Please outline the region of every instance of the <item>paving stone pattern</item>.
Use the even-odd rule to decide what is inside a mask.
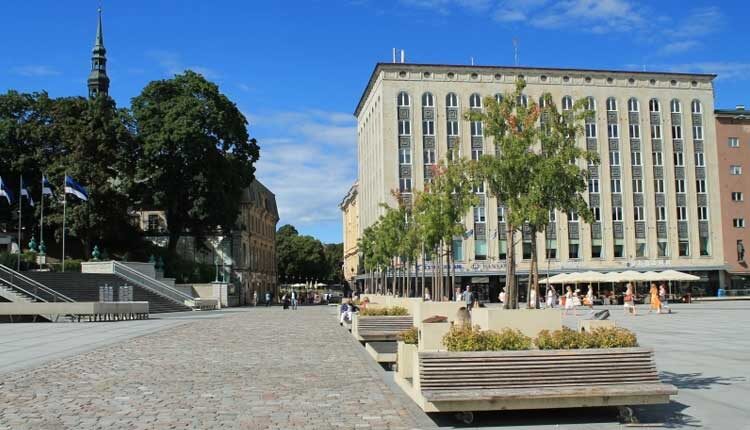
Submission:
[[[425,427],[409,398],[385,382],[380,369],[366,356],[363,348],[335,322],[332,312],[318,307],[284,311],[279,308],[256,308],[215,319],[198,320],[68,358],[56,360],[30,370],[13,371],[0,376],[0,429],[267,429],[407,429]]]

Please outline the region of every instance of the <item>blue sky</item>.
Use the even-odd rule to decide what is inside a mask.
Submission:
[[[513,65],[513,38],[519,39],[519,65],[718,73],[715,85],[718,107],[750,102],[750,34],[747,30],[750,9],[744,1],[524,0],[350,0],[306,1],[104,0],[105,45],[108,51],[112,96],[124,107],[147,83],[192,68],[218,83],[222,91],[234,100],[250,121],[250,132],[262,146],[257,176],[277,195],[282,223],[292,223],[302,232],[332,242],[341,240],[340,214],[337,205],[356,176],[356,123],[352,113],[376,61],[390,61],[392,47],[405,49],[407,62],[468,64],[472,56],[481,65]],[[97,1],[10,0],[0,5],[3,24],[0,28],[0,90],[47,91],[53,96],[84,95],[96,22]]]

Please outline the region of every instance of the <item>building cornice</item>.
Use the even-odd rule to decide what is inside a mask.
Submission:
[[[349,205],[356,200],[358,192],[358,181],[354,181],[356,182],[351,186],[346,195],[339,205],[339,206],[342,211]]]
[[[550,78],[555,77],[613,77],[636,79],[672,80],[681,81],[710,82],[718,75],[713,74],[648,71],[636,71],[596,69],[555,68],[541,67],[495,66],[461,65],[430,64],[388,63],[377,63],[373,71],[354,112],[354,116],[358,116],[378,78],[381,72],[388,71],[396,71],[404,74],[403,79],[410,79],[409,72],[423,72],[419,74],[431,81],[464,82],[489,82],[510,83],[502,77],[524,75],[538,75]],[[437,73],[455,74],[453,79],[442,79],[433,77]],[[473,80],[461,80],[456,75],[469,75]],[[489,76],[495,79],[487,80],[481,79],[480,76]],[[563,85],[569,84],[564,81]],[[424,75],[429,73],[429,77]],[[497,79],[498,75],[502,79]]]

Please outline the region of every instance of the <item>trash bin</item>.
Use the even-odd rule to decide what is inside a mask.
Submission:
[[[726,290],[722,288],[719,288],[717,293],[717,297],[726,297]]]

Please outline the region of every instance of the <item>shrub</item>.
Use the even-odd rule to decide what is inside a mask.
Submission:
[[[566,328],[551,332],[547,330],[542,330],[534,341],[535,345],[540,349],[571,349],[604,348],[631,347],[638,346],[635,334],[623,328],[612,327],[610,328],[598,328],[590,332],[579,332]]]
[[[416,345],[418,342],[418,330],[415,326],[411,328],[401,332],[397,335],[397,339],[407,344],[412,344]]]
[[[532,341],[530,337],[526,336],[519,331],[507,328],[500,331],[481,331],[478,326],[473,327],[467,326],[454,326],[450,330],[443,338],[443,342],[447,349],[454,352],[469,351],[488,351],[511,350],[526,350],[530,349],[532,345]]]
[[[403,316],[408,315],[408,310],[402,307],[394,306],[395,307],[373,308],[367,307],[359,311],[360,316]]]

